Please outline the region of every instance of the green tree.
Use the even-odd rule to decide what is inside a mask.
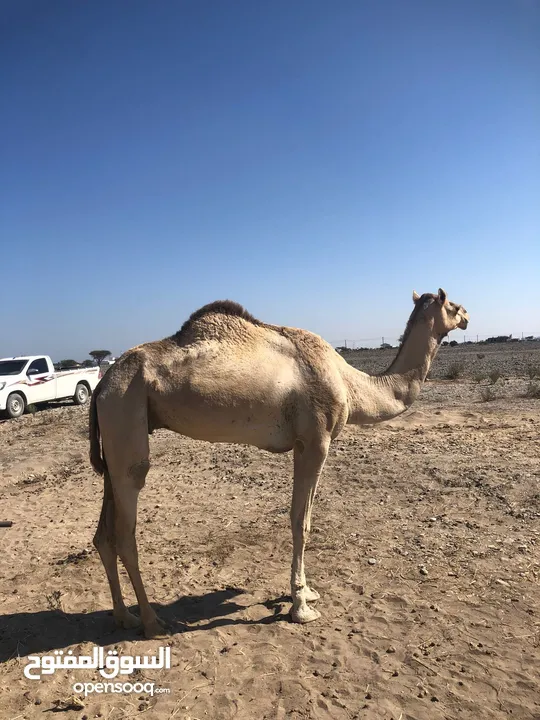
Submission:
[[[111,351],[107,350],[93,350],[88,353],[97,363],[101,363],[104,359],[112,354]]]

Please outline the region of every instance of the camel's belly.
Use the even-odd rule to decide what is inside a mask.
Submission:
[[[248,355],[230,355],[226,351],[189,356],[184,365],[167,375],[161,375],[149,395],[149,422],[155,427],[165,427],[192,438],[210,441],[248,444],[278,452],[290,451],[295,441],[295,410],[293,398],[299,381],[296,364],[292,358],[284,358],[275,353],[252,352]]]
[[[273,452],[286,452],[292,449],[295,440],[294,425],[281,408],[270,408],[260,403],[239,403],[233,407],[224,406],[207,399],[203,402],[191,403],[184,397],[181,402],[170,403],[170,397],[165,405],[158,400],[151,403],[149,415],[149,428],[165,427],[173,431],[191,438],[213,442],[247,444]]]

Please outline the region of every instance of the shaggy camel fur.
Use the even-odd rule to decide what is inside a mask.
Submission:
[[[158,428],[166,428],[188,437],[207,441],[248,444],[275,453],[294,451],[294,478],[291,512],[293,547],[291,583],[293,621],[304,623],[317,619],[321,614],[308,603],[320,597],[307,583],[304,568],[304,549],[310,526],[312,503],[330,445],[346,424],[372,424],[391,419],[404,412],[418,396],[441,341],[451,330],[467,328],[468,314],[462,306],[449,301],[442,289],[436,294],[413,295],[414,307],[396,357],[387,372],[375,377],[354,369],[325,341],[309,331],[260,323],[237,304],[227,301],[212,303],[194,313],[175,336],[129,349],[107,372],[93,394],[90,412],[90,459],[95,470],[104,475],[103,507],[94,540],[108,576],[116,623],[129,628],[142,623],[147,638],[162,633],[163,628],[147,597],[140,574],[135,534],[138,495],[149,469],[149,433]],[[117,567],[117,555],[125,566],[139,602],[140,620],[128,612],[122,596]]]

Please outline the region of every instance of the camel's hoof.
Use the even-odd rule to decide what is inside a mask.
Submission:
[[[312,602],[316,601],[320,599],[320,595],[317,591],[310,588],[306,588],[305,595],[305,600],[308,602]]]
[[[167,637],[168,633],[163,623],[157,618],[153,621],[144,625],[144,634],[147,639],[151,639]]]
[[[321,617],[321,613],[317,610],[305,604],[296,610],[293,609],[291,612],[293,622],[304,624],[316,620]]]
[[[140,618],[132,614],[126,610],[122,615],[118,615],[115,619],[117,626],[126,629],[131,629],[140,627],[141,623]]]

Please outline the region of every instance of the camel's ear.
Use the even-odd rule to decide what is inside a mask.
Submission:
[[[414,290],[413,289],[412,298],[414,303],[415,303],[420,299],[420,295]]]
[[[438,300],[441,305],[444,305],[446,301],[447,297],[447,295],[445,291],[441,288],[439,288],[438,293]]]

